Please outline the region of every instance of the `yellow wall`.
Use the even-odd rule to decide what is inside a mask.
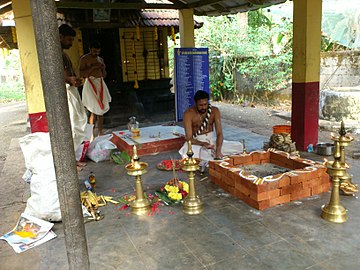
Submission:
[[[82,40],[82,35],[80,30],[78,29],[74,29],[76,32],[76,36],[74,39],[73,44],[71,48],[67,50],[64,50],[68,55],[69,56],[76,74],[79,75],[78,70],[79,60],[82,55],[83,55]]]
[[[28,110],[29,114],[34,113],[45,112],[45,105],[39,67],[37,51],[36,50],[36,44],[34,36],[33,24],[31,15],[30,0],[17,0],[12,2],[12,5],[16,27],[17,38],[19,49],[24,80]]]
[[[321,22],[322,0],[294,0],[294,25],[293,58],[293,82],[297,83],[308,82],[318,82],[320,78],[320,57],[321,35]]]

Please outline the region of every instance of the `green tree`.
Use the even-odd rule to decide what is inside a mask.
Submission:
[[[269,92],[281,89],[287,86],[291,75],[292,51],[292,25],[289,21],[284,19],[281,24],[275,24],[260,11],[253,11],[248,13],[248,23],[246,34],[242,31],[238,16],[234,15],[217,17],[210,17],[204,18],[204,26],[200,29],[196,31],[196,43],[197,47],[208,47],[210,60],[210,81],[211,93],[214,99],[221,100],[225,99],[236,102],[242,102],[246,96],[236,89],[237,82],[237,78],[241,77],[253,86],[249,94],[246,98],[252,101],[264,96],[267,98]]]

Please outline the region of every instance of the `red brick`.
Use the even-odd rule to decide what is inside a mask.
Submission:
[[[327,174],[325,174],[321,176],[321,182],[322,184],[331,183],[331,180],[329,175]]]
[[[240,176],[240,181],[242,184],[243,185],[251,190],[252,190],[256,191],[257,189],[257,185],[255,185],[252,181],[245,179],[241,177]]]
[[[318,177],[322,177],[320,176],[327,174],[326,171],[327,169],[324,167],[319,167],[317,168],[318,176]]]
[[[302,181],[300,180],[299,179],[299,175],[294,172],[294,174],[288,175],[290,178],[290,183],[291,185],[296,184]]]
[[[222,176],[222,180],[228,185],[232,187],[235,187],[235,181],[234,179],[227,176]]]
[[[261,159],[260,162],[260,164],[263,164],[270,163],[270,160],[268,159]]]
[[[230,194],[235,196],[236,191],[235,188],[236,187],[228,186],[228,191]]]
[[[239,180],[235,181],[235,189],[236,189],[246,194],[247,195],[251,194],[250,193],[250,189],[246,186],[242,184],[244,183],[238,179]]]
[[[213,161],[209,161],[208,165],[209,163],[209,169],[214,169],[215,167],[215,163],[217,163]]]
[[[234,166],[233,159],[232,158],[228,158],[228,159],[224,161],[226,162],[230,165],[229,166],[233,167]]]
[[[300,191],[298,190],[303,190],[302,183],[300,183],[293,185],[285,186],[280,189],[280,194],[283,195],[289,194],[295,192]]]
[[[222,185],[222,181],[221,178],[214,177],[216,178],[213,180],[215,180],[215,184],[218,186]]]
[[[247,204],[252,207],[256,209],[260,208],[259,207],[259,203],[247,196],[242,193],[238,193],[238,197]]]
[[[291,169],[295,170],[298,169],[302,169],[308,166],[308,165],[296,160],[293,160],[293,168]]]
[[[244,162],[244,163],[237,165],[239,166],[243,166],[254,165],[258,165],[259,163],[259,161],[247,161],[249,162]]]
[[[230,186],[229,186],[224,182],[222,182],[221,188],[228,193],[230,193],[230,189],[229,191]]]
[[[251,153],[252,161],[253,161],[257,163],[258,164],[260,163],[260,159],[264,159],[265,158],[263,154],[259,152],[253,152]]]
[[[279,187],[279,182],[277,181],[274,181],[270,182],[264,182],[264,183],[260,185],[255,185],[257,186],[257,190],[259,193],[264,192],[271,190],[278,189]]]
[[[294,171],[293,171],[296,175],[297,173],[297,177],[291,178],[291,185],[292,185],[304,182],[305,181],[307,181],[307,179],[310,179],[306,176],[310,175],[306,172],[304,172],[296,170]]]
[[[211,168],[209,168],[209,175],[217,178],[221,179],[221,174],[217,171]]]
[[[248,155],[243,155],[245,156],[232,156],[233,160],[233,162],[234,166],[238,165],[242,165],[243,163],[250,162],[252,161],[252,157]]]
[[[225,176],[227,175],[229,171],[228,168],[225,168],[220,166],[216,168],[217,173],[218,171],[222,176],[226,175]]]
[[[239,173],[239,171],[232,171],[230,169],[227,175],[229,177],[235,180],[235,181],[240,178]]]
[[[285,194],[287,195],[283,195],[279,197],[275,198],[271,200],[269,200],[269,205],[270,207],[280,204],[286,203],[290,201],[290,194]]]
[[[260,153],[260,160],[268,160],[269,163],[270,161],[270,152],[266,152],[268,151]]]
[[[277,165],[281,167],[285,167],[283,165],[283,162],[280,160],[276,159],[270,159],[270,163]]]
[[[300,199],[302,198],[311,196],[311,188],[307,188],[307,189],[298,190],[291,193],[290,198],[291,201]]]
[[[312,188],[312,187],[321,185],[322,184],[321,179],[322,178],[317,177],[319,178],[314,178],[307,180],[309,181],[302,182],[302,185],[304,189],[308,188]]]
[[[260,201],[272,199],[280,196],[280,189],[276,189],[274,190],[270,190],[266,192],[256,193],[258,192],[250,191],[250,198],[251,198],[257,201]]]
[[[289,159],[285,153],[284,154],[280,154],[271,152],[270,155],[270,162],[273,163],[273,161],[277,160],[284,163],[289,160]]]
[[[265,200],[258,202],[258,208],[256,209],[260,210],[263,210],[270,207],[270,200]]]
[[[323,192],[326,192],[330,190],[332,185],[329,183],[324,184],[322,185],[323,189]]]
[[[319,194],[323,192],[323,186],[321,185],[317,186],[315,186],[311,188],[311,194],[312,196],[315,195]]]
[[[279,188],[283,188],[282,187],[290,185],[290,177],[286,175],[285,175],[278,181],[279,183]]]

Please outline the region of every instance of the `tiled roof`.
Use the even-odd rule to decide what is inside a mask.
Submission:
[[[160,27],[179,27],[179,16],[178,11],[174,10],[151,10],[145,9],[147,10],[142,10],[136,13],[133,13],[129,18],[126,24],[126,27],[131,27],[140,26],[151,27],[155,26]],[[202,27],[203,23],[202,22],[198,22],[194,20],[194,28],[198,28]]]

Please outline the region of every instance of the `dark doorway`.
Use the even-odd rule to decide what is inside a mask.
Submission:
[[[110,28],[108,29],[82,29],[83,43],[84,52],[85,54],[89,52],[89,42],[92,40],[98,40],[101,44],[102,48],[100,57],[101,56],[104,60],[106,67],[107,76],[105,80],[111,92],[112,86],[116,86],[119,82],[122,82],[121,57],[120,52],[120,48],[119,29],[115,28]]]

